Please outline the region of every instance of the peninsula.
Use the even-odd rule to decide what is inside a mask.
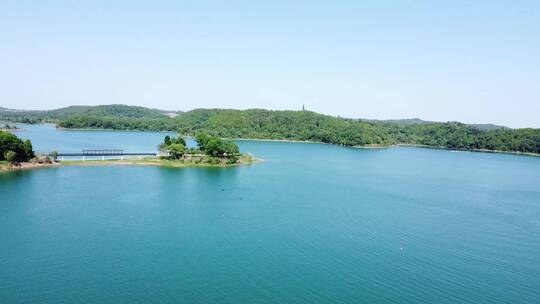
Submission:
[[[0,131],[0,171],[8,171],[66,165],[79,165],[83,166],[104,165],[132,165],[159,166],[175,168],[192,167],[228,167],[251,164],[259,160],[248,154],[241,154],[239,148],[234,142],[203,133],[196,135],[197,147],[187,147],[185,139],[181,136],[175,137],[165,136],[163,142],[158,146],[159,152],[153,157],[140,157],[121,159],[83,160],[74,160],[58,161],[58,152],[54,151],[47,155],[35,155],[31,142],[27,140],[23,141],[11,133]]]

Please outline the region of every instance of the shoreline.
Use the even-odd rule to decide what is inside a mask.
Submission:
[[[329,143],[320,142],[312,141],[292,140],[288,139],[268,139],[246,138],[227,138],[229,139],[241,141],[275,142],[298,143],[331,145],[350,148],[372,150],[405,147],[421,148],[441,150],[463,152],[487,153],[500,154],[507,154],[512,155],[525,156],[540,157],[540,153],[525,152],[513,151],[491,150],[483,149],[461,150],[452,149],[447,147],[441,146],[431,146],[419,144],[408,144],[404,143],[387,145],[374,144],[351,146],[347,146]]]
[[[230,164],[222,164],[200,163],[187,162],[171,160],[151,158],[133,159],[128,159],[90,160],[58,161],[50,163],[35,163],[29,162],[19,163],[15,165],[4,163],[0,163],[0,173],[11,172],[43,168],[49,168],[69,166],[79,166],[83,167],[98,166],[153,166],[167,168],[229,168],[255,164],[263,162],[265,160],[253,157],[240,159],[238,163]]]
[[[147,133],[145,132],[151,133],[149,132],[156,133],[176,133],[174,134],[178,133],[174,131],[160,131],[140,130],[132,130],[112,129],[92,128],[68,128],[60,127],[56,124],[46,123],[46,125],[50,125],[54,126],[56,130],[63,131],[96,131],[117,132],[134,132]]]
[[[23,131],[23,129],[19,128],[0,128],[0,131],[5,132],[14,132]]]
[[[402,144],[382,145],[358,146],[354,146],[354,148],[363,149],[378,149],[397,148],[402,147],[421,148],[430,149],[451,151],[458,152],[467,152],[482,153],[503,154],[516,155],[521,156],[525,156],[540,157],[540,153],[539,153],[512,151],[493,150],[483,149],[461,150],[448,148],[443,146],[433,146],[418,144],[412,144],[400,143]]]
[[[224,137],[224,139],[230,140],[241,141],[248,141],[269,142],[275,142],[296,143],[315,144],[334,145],[338,146],[340,145],[334,144],[321,142],[313,141],[300,140],[286,139],[271,139],[251,138],[228,138]],[[190,137],[191,139],[191,136],[187,136]]]
[[[60,163],[60,166],[79,166],[83,167],[98,166],[151,166],[167,168],[227,168],[243,166],[265,161],[261,159],[255,159],[249,162],[230,164],[191,163],[187,163],[175,161],[165,160],[141,159],[143,160],[97,160],[75,161],[64,161]]]
[[[515,155],[519,156],[523,156],[540,157],[540,153],[525,152],[513,151],[491,150],[483,149],[461,150],[453,149],[445,147],[439,146],[432,146],[417,144],[394,144],[396,145],[389,146],[389,148],[394,147],[409,147],[422,148],[442,150],[460,152],[468,152],[481,153],[504,154]]]
[[[21,171],[37,169],[46,168],[56,167],[60,167],[62,165],[58,162],[48,163],[42,163],[22,162],[24,163],[12,164],[6,164],[0,163],[0,173],[9,172]]]

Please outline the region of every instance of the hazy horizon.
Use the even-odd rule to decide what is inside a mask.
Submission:
[[[327,3],[313,1],[258,3],[236,1],[225,3],[214,1],[187,2],[159,1],[150,3],[97,1],[91,3],[49,2],[31,1],[23,3],[6,1],[0,4],[0,62],[0,107],[43,110],[77,105],[128,104],[160,109],[185,111],[196,108],[260,108],[276,110],[299,110],[303,105],[315,112],[342,117],[376,119],[397,119],[418,118],[431,121],[458,121],[466,123],[490,123],[517,128],[526,127],[540,128],[540,21],[540,3],[535,1],[517,1],[510,5],[502,1],[453,1],[448,3],[404,2],[370,2],[342,1]]]

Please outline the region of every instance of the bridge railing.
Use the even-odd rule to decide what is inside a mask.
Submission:
[[[65,153],[59,152],[54,155],[55,159],[59,159],[64,160],[64,157],[72,158],[75,157],[81,157],[83,161],[86,159],[92,159],[96,157],[100,157],[104,160],[105,158],[118,157],[124,158],[125,157],[140,157],[147,156],[156,157],[159,155],[154,152],[124,152],[124,150],[116,149],[94,149],[90,150],[86,149],[78,153]]]
[[[91,156],[95,155],[95,156],[114,155],[123,155],[124,153],[124,151],[123,150],[115,149],[102,149],[98,150],[94,149],[95,150],[82,150],[82,154],[86,156]]]

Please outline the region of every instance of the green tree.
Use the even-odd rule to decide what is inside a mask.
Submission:
[[[15,160],[21,162],[29,160],[29,156],[33,156],[33,151],[29,140],[27,144],[13,134],[6,132],[0,131],[0,160],[5,160],[6,152],[10,151],[15,153]],[[30,155],[27,154],[30,153]]]
[[[27,159],[31,159],[35,157],[35,152],[34,154],[33,147],[31,141],[27,139],[27,140],[24,141],[23,146],[26,156]]]
[[[220,139],[216,137],[209,137],[205,144],[204,149],[205,153],[212,156],[220,156],[223,150],[222,145],[222,143]]]
[[[195,138],[196,142],[198,146],[201,151],[205,151],[209,140],[209,136],[205,133],[198,133]]]
[[[185,149],[186,143],[184,139],[184,138],[180,136],[176,138],[175,137],[171,137],[167,135],[164,139],[164,142],[157,147],[161,151],[167,151],[171,153],[171,150],[176,156],[180,152],[181,152],[179,156],[180,157],[185,153],[186,147]],[[182,146],[182,148],[179,147]]]
[[[9,162],[11,163],[15,163],[17,160],[17,156],[16,152],[12,151],[8,151],[4,153],[4,159]]]
[[[186,146],[186,142],[184,138],[182,136],[178,136],[178,137],[172,139],[173,143],[180,144],[184,146]]]
[[[171,158],[175,159],[179,159],[180,158],[184,155],[185,151],[185,146],[181,144],[174,143],[174,144],[169,145],[165,148]]]

